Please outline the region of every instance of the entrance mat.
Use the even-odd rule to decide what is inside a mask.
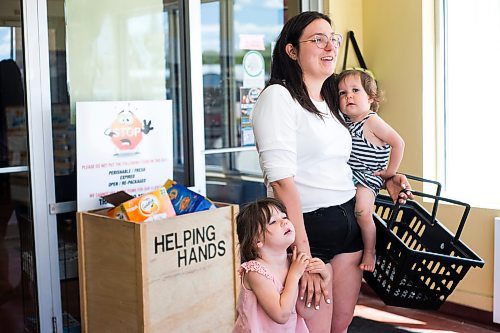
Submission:
[[[355,316],[350,326],[349,325],[348,333],[407,333],[412,331],[402,329],[386,324],[360,317]]]

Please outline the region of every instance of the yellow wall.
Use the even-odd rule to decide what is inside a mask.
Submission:
[[[356,39],[360,48],[363,49],[363,40],[362,35],[363,27],[362,4],[362,0],[353,0],[349,1],[343,0],[334,0],[329,4],[325,1],[325,14],[329,15],[332,20],[333,27],[336,32],[342,34],[344,40],[339,51],[337,59],[337,73],[341,71],[345,55],[345,51],[347,32],[350,30],[354,31]],[[353,67],[360,67],[351,44],[348,51],[348,60],[346,64],[346,68]]]
[[[400,170],[406,173],[433,178],[435,174],[434,123],[435,112],[433,47],[434,43],[433,17],[434,1],[430,0],[411,1],[389,0],[331,0],[325,2],[325,12],[331,16],[335,23],[335,30],[345,35],[348,30],[354,31],[367,65],[374,73],[381,87],[385,92],[386,101],[382,104],[380,115],[404,137],[406,144],[405,156]],[[472,208],[461,238],[466,244],[485,261],[484,269],[472,268],[447,300],[487,311],[492,311],[493,289],[493,236],[494,216],[500,216],[500,210]],[[440,205],[439,219],[454,233],[463,210],[454,206]],[[344,52],[342,48],[338,60],[337,68],[340,69],[344,58]],[[348,66],[357,66],[357,62],[349,60]],[[430,204],[425,204],[426,208],[430,210]],[[484,178],[479,176],[478,181]]]

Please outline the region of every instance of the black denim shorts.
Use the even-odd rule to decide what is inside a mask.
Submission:
[[[355,198],[354,198],[343,204],[315,210],[315,211],[303,214],[305,227],[309,242],[312,257],[317,257],[327,263],[336,255],[342,253],[350,253],[359,251],[363,249],[363,243],[360,230],[354,214]]]

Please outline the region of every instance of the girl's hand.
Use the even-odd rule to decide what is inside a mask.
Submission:
[[[298,253],[297,252],[297,248],[295,245],[293,248],[292,261],[289,270],[288,275],[292,274],[296,276],[297,280],[298,281],[302,276],[309,262],[310,257],[306,254],[302,252]]]
[[[320,274],[325,283],[328,283],[330,276],[325,264],[321,259],[317,258],[313,258],[309,260],[309,264],[307,265],[306,270],[309,273],[316,273]]]

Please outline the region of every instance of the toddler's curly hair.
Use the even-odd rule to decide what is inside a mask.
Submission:
[[[346,79],[348,77],[355,76],[359,77],[362,85],[365,91],[369,97],[373,99],[370,108],[373,112],[377,112],[379,108],[380,104],[383,100],[383,92],[379,89],[376,81],[373,76],[366,72],[358,69],[347,69],[338,74],[336,78],[336,83],[338,88],[339,83]]]

